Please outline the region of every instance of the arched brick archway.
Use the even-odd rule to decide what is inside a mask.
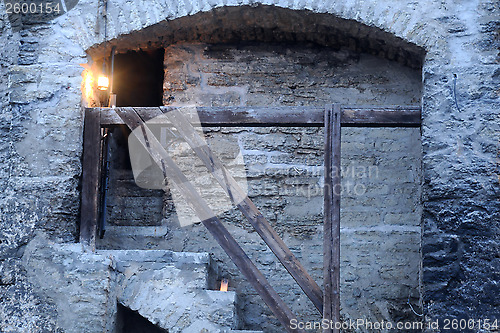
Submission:
[[[156,1],[135,1],[116,4],[110,3],[108,9],[108,36],[112,39],[148,28],[155,25],[181,18],[188,18],[204,12],[208,13],[214,10],[224,15],[226,11],[247,6],[253,7],[266,6],[276,8],[276,14],[281,9],[286,9],[321,14],[330,14],[340,19],[357,22],[372,28],[376,28],[428,50],[438,47],[440,36],[445,35],[443,28],[435,19],[436,14],[443,10],[443,6],[437,3],[427,2],[414,3],[410,5],[403,3],[399,4],[389,1],[366,1],[361,4],[356,1],[342,1],[331,3],[327,1],[216,1],[178,2],[174,4]],[[91,33],[96,29],[81,29],[89,34],[82,39],[81,45],[84,49],[88,49],[103,42],[103,33],[102,28],[97,36]],[[279,17],[274,15],[275,20],[270,19],[248,18],[257,21],[264,27],[274,27],[279,25]],[[90,13],[81,18],[82,12],[77,9],[70,13],[74,18],[80,17],[75,24],[84,26],[93,21],[81,19],[90,17]],[[295,22],[295,29],[308,28]],[[352,32],[362,35],[367,31]],[[242,23],[238,19],[235,24]],[[345,27],[347,31],[352,27]]]
[[[367,53],[393,60],[413,68],[420,68],[424,57],[424,48],[418,46],[380,28],[367,25],[351,19],[346,19],[327,13],[319,13],[306,9],[299,10],[266,5],[255,4],[235,7],[224,6],[186,16],[166,20],[113,37],[105,46],[103,42],[92,45],[87,52],[97,58],[102,57],[105,47],[117,46],[117,51],[153,47],[163,47],[181,42],[221,43],[245,41],[312,43],[337,49],[342,48],[348,48],[353,51]],[[108,19],[108,23],[112,28],[113,20]],[[108,17],[113,18],[112,9]]]

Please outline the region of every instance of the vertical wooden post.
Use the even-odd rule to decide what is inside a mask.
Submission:
[[[111,138],[111,130],[107,128],[102,129],[103,138],[101,146],[101,161],[100,165],[101,169],[100,174],[100,181],[99,214],[98,218],[97,233],[101,240],[104,236],[106,225],[106,213],[107,193],[109,185],[109,145]]]
[[[80,232],[80,241],[85,250],[91,251],[95,251],[95,244],[98,216],[99,192],[99,181],[101,164],[100,162],[101,140],[100,117],[100,111],[97,109],[86,109],[84,116],[83,149],[82,180],[82,194],[81,209]]]
[[[326,333],[340,332],[335,327],[335,323],[340,323],[340,191],[341,185],[340,180],[340,164],[341,158],[340,154],[341,138],[341,127],[340,120],[341,114],[340,105],[334,103],[333,107],[329,104],[325,110],[325,164],[324,175],[325,179],[324,184],[324,242],[324,304],[323,318],[332,323],[329,328],[322,331]]]

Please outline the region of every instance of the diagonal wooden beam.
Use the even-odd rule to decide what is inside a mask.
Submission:
[[[165,171],[169,179],[190,204],[204,225],[256,290],[277,318],[285,327],[288,332],[299,333],[304,333],[303,330],[291,328],[291,322],[298,320],[295,316],[259,270],[227,230],[222,223],[182,172],[150,130],[148,128],[133,108],[121,108],[116,111],[124,122],[135,134],[134,129],[140,128],[142,136],[138,135],[139,140],[149,152],[153,159],[161,168],[165,167]]]
[[[340,105],[326,106],[325,113],[325,151],[324,194],[324,255],[323,259],[324,263],[324,307],[323,318],[329,322],[334,324],[323,330],[323,333],[337,333],[340,331],[335,328],[335,323],[340,323],[340,195],[341,185],[340,181],[341,141],[341,127],[340,123],[341,111]]]
[[[217,156],[215,156],[204,140],[196,131],[187,118],[181,113],[180,109],[174,108],[163,108],[166,117],[175,127],[184,140],[187,142],[228,195],[234,205],[236,205],[279,260],[313,303],[321,314],[323,311],[323,294],[320,288],[273,228],[268,221],[238,184],[236,181]]]

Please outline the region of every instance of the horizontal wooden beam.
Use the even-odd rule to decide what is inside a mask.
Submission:
[[[189,110],[195,110],[200,121],[203,126],[218,126],[237,127],[270,126],[291,127],[295,126],[306,127],[324,127],[324,106],[274,106],[264,107],[236,106],[227,107],[194,107]],[[421,121],[421,108],[417,106],[373,106],[369,107],[343,106],[341,110],[341,125],[348,127],[420,127]],[[105,127],[124,124],[123,120],[116,114],[115,110],[107,108],[95,108],[101,112],[101,126]],[[151,120],[163,114],[162,109],[167,107],[140,107],[135,109],[145,121]],[[167,120],[163,118],[160,123],[168,124]],[[188,120],[191,114],[187,114]]]

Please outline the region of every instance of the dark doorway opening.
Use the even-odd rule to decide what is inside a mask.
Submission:
[[[131,51],[124,53],[115,55],[115,60],[113,89],[117,96],[117,106],[122,107],[128,106],[145,107],[153,107],[162,105],[164,69],[164,49],[155,49],[157,50],[137,51]]]
[[[161,225],[164,193],[162,190],[152,190],[139,187],[135,181],[131,165],[128,144],[128,138],[130,131],[123,125],[110,129],[110,136],[108,154],[108,182],[109,186],[106,196],[106,202],[105,221],[108,226],[154,226]],[[164,70],[164,49],[131,51],[115,55],[113,82],[113,91],[116,95],[116,107],[155,107],[162,106]]]
[[[135,311],[132,310],[118,303],[117,314],[117,327],[116,332],[119,333],[168,333],[168,330],[162,329],[155,325]]]

